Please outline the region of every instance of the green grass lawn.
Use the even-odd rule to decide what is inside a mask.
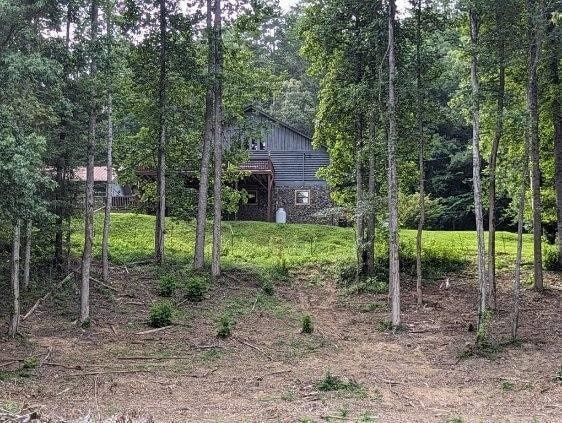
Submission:
[[[295,266],[311,264],[324,265],[355,262],[354,229],[317,225],[293,224],[281,225],[262,222],[223,222],[223,264],[227,266],[240,266],[267,267],[277,265],[281,259],[289,266]],[[113,213],[112,220],[110,247],[111,261],[118,263],[128,263],[152,257],[154,240],[154,216],[128,213]],[[475,233],[468,231],[425,231],[423,252],[428,260],[459,262],[473,262],[476,255]],[[166,223],[166,250],[167,258],[172,261],[185,262],[191,260],[193,254],[194,234],[194,224],[168,219]],[[501,232],[497,233],[497,252],[498,268],[513,266],[516,249],[516,234]],[[414,258],[416,230],[401,230],[401,248],[403,257]],[[95,255],[100,257],[100,251],[103,215],[97,214],[95,222]],[[74,251],[79,255],[83,238],[80,222],[77,220],[72,239]],[[532,239],[530,235],[524,235],[524,261],[532,260]],[[384,241],[380,240],[377,244],[378,255],[384,256],[386,252]],[[207,237],[207,254],[210,258],[210,249],[211,235]]]

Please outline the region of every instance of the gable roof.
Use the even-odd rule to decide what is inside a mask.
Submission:
[[[306,134],[292,126],[276,118],[262,109],[254,105],[250,105],[243,111],[248,112],[252,111],[262,116],[279,125],[284,127],[293,132],[301,136],[311,142],[312,142],[312,137]]]

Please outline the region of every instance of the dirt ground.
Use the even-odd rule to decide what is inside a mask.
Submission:
[[[448,291],[434,284],[425,288],[426,308],[416,308],[412,286],[404,286],[402,300],[405,331],[394,335],[380,330],[379,323],[387,317],[386,295],[360,294],[345,295],[320,269],[307,269],[291,275],[287,282],[276,286],[274,298],[266,298],[255,278],[233,271],[209,292],[208,298],[199,303],[184,302],[172,328],[144,335],[149,306],[157,297],[157,281],[146,268],[114,268],[113,291],[93,284],[92,327],[82,330],[73,323],[77,310],[68,310],[69,299],[59,294],[40,307],[23,325],[24,338],[15,342],[0,337],[0,371],[17,369],[25,357],[36,356],[39,364],[26,376],[0,381],[0,408],[15,410],[26,405],[52,421],[101,421],[123,413],[151,415],[155,422],[305,422],[309,421],[448,422],[562,422],[562,382],[556,378],[562,364],[561,277],[549,275],[550,289],[542,294],[525,290],[522,304],[520,345],[506,345],[492,358],[462,356],[476,335],[467,328],[475,319],[476,287],[465,275],[451,275]],[[508,338],[511,302],[508,279],[500,280],[499,307],[491,334],[498,342]],[[358,382],[359,388],[326,392],[320,391],[317,384],[329,373]],[[216,338],[216,319],[225,310],[238,314],[232,337],[224,340]],[[311,335],[300,333],[302,315],[311,314],[315,330]],[[75,303],[75,288],[67,293]]]

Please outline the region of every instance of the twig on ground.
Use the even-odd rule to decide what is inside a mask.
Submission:
[[[16,364],[20,362],[20,360],[13,360],[8,362],[2,363],[0,363],[0,367],[7,367],[13,364]]]
[[[193,359],[193,357],[191,356],[172,356],[168,357],[148,356],[120,356],[122,357],[117,357],[118,360],[170,360],[180,360]]]
[[[115,292],[118,293],[120,292],[119,289],[118,289],[95,278],[90,276],[90,279],[95,282],[102,286]]]
[[[91,372],[75,373],[67,375],[66,376],[72,377],[91,376],[100,375],[113,374],[117,374],[138,373],[149,372],[149,370],[145,369],[133,369],[129,370],[119,370],[97,371]]]
[[[162,331],[169,329],[173,327],[173,325],[168,325],[170,326],[165,326],[160,328],[152,329],[135,333],[137,335],[142,335],[154,333]]]
[[[49,358],[52,352],[52,347],[49,347],[46,355],[40,362],[38,367],[40,367],[45,364],[45,363]]]
[[[59,288],[66,282],[74,275],[76,271],[73,270],[73,271],[58,283],[53,290],[50,291],[42,297],[38,299],[28,312],[24,314],[21,318],[22,321],[26,320],[41,304],[41,303],[45,301],[52,295],[53,291]]]
[[[273,361],[273,358],[268,354],[264,351],[258,347],[247,342],[243,340],[236,337],[233,337],[236,341],[253,349],[259,352],[269,359],[271,361]]]
[[[115,329],[114,325],[110,324],[110,327],[113,333],[117,336],[118,334],[116,328]]]

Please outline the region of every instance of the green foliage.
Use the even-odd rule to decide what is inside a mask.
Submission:
[[[462,417],[458,416],[448,416],[450,417],[446,417],[444,421],[446,423],[464,423],[464,421]]]
[[[174,294],[177,287],[177,283],[175,277],[171,275],[161,275],[159,285],[159,290],[160,296],[167,297],[172,297]]]
[[[233,328],[234,328],[235,322],[229,315],[225,313],[225,314],[221,315],[217,323],[217,337],[222,338],[227,338],[231,336]]]
[[[489,342],[489,334],[488,334],[493,315],[491,309],[486,309],[482,311],[482,315],[480,319],[479,324],[476,335],[476,344],[477,346],[486,348]]]
[[[337,265],[349,275],[353,275],[350,280],[354,281],[355,242],[353,229],[318,225],[274,225],[263,222],[229,222],[236,233],[236,243],[227,256],[221,257],[224,266],[257,268],[271,271],[275,278],[277,274],[279,249],[273,245],[272,238],[283,239],[284,246],[285,270],[300,266],[321,265]],[[114,263],[126,263],[150,259],[153,253],[154,216],[129,213],[113,213],[112,218],[110,249]],[[428,272],[441,273],[443,269],[456,270],[470,263],[475,263],[476,253],[475,231],[424,231],[424,247],[423,252],[428,264],[424,266]],[[169,218],[166,222],[166,245],[168,261],[172,263],[189,263],[193,257],[194,225]],[[498,270],[513,265],[516,249],[516,234],[497,232]],[[415,230],[401,230],[400,237],[404,271],[415,272]],[[80,254],[83,241],[82,223],[75,220],[72,236],[73,253]],[[532,236],[526,234],[524,238],[523,253],[524,261],[532,260]],[[378,257],[386,256],[386,246],[383,240],[378,240],[375,247]],[[307,247],[312,232],[316,236],[315,253],[312,258]],[[101,257],[101,238],[96,236],[94,247],[94,256]],[[103,218],[97,213],[95,220],[95,233],[101,233]],[[384,281],[385,259],[377,258],[377,267]],[[226,240],[228,228],[223,227]],[[432,271],[433,266],[437,267],[438,271]]]
[[[359,391],[363,389],[359,383],[352,379],[344,378],[327,372],[325,376],[319,381],[315,384],[315,388],[320,391],[324,392],[337,391],[346,391],[355,392]]]
[[[314,332],[314,328],[312,319],[310,315],[306,315],[302,317],[301,326],[301,333],[308,334],[310,334]]]
[[[515,389],[515,383],[511,381],[507,380],[503,380],[501,386],[503,391],[511,391]]]
[[[550,246],[545,246],[543,250],[543,265],[546,270],[555,271],[561,270],[560,262],[559,257],[559,253],[557,248]]]
[[[184,294],[186,299],[190,301],[196,302],[200,301],[204,298],[204,294],[207,292],[209,284],[207,276],[192,274],[192,275],[188,275],[186,280],[182,285],[182,291]]]
[[[167,300],[162,300],[153,304],[150,309],[149,314],[149,325],[155,328],[158,328],[171,325],[174,310],[171,302]]]
[[[561,365],[557,373],[556,374],[555,379],[559,381],[562,381],[562,365]]]
[[[23,369],[34,369],[38,366],[39,362],[36,356],[29,356],[24,359],[22,366]]]
[[[378,330],[382,332],[389,332],[393,330],[393,326],[391,321],[389,320],[383,320],[378,322]]]
[[[266,295],[270,296],[274,295],[275,291],[273,282],[271,279],[267,278],[262,282],[262,289],[263,291]]]

